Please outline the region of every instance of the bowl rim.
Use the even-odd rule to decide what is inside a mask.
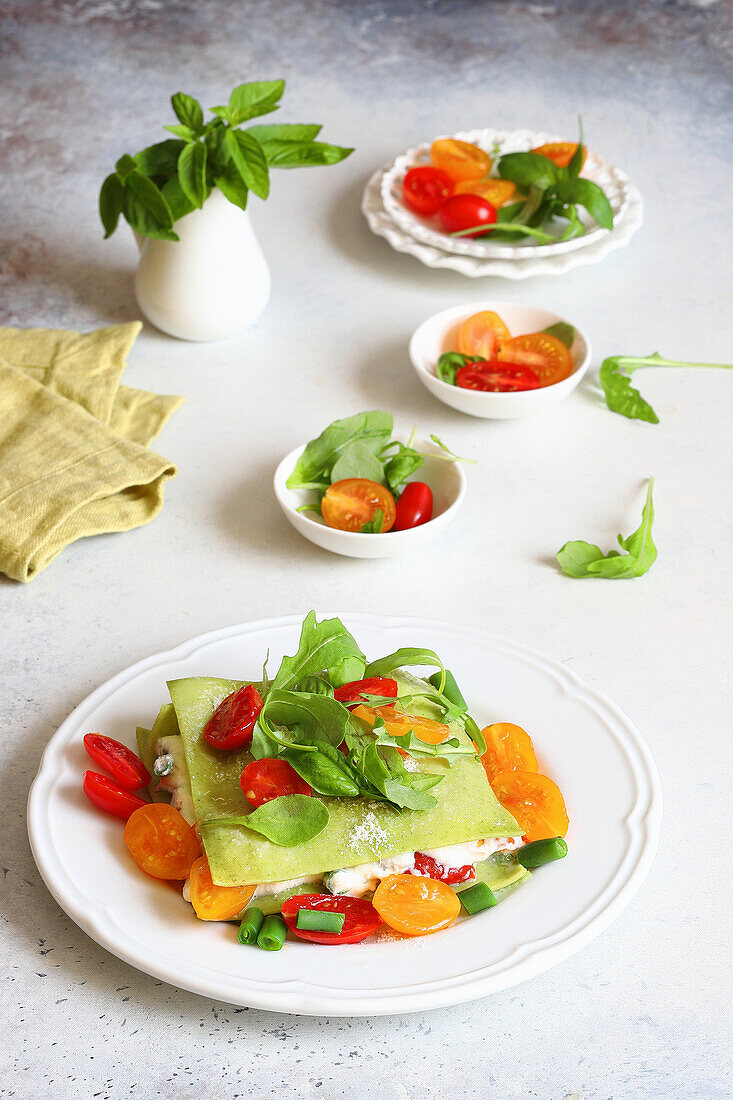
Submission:
[[[284,471],[287,464],[294,463],[308,444],[304,443],[285,455],[278,464],[273,475],[273,490],[280,506],[295,518],[299,525],[302,520],[303,526],[314,522],[316,527],[329,533],[333,536],[346,542],[358,540],[357,545],[365,546],[372,545],[376,539],[381,545],[384,533],[368,533],[345,531],[311,520],[309,516],[299,513],[288,498],[289,495],[299,491],[288,489],[285,483],[287,475]],[[467,489],[467,478],[460,462],[452,461],[451,464],[457,476],[458,486],[455,497],[443,512],[421,525],[401,531],[389,531],[393,544],[399,537],[403,542],[413,538],[427,537],[424,533],[434,525],[443,526],[458,509],[464,500]],[[417,438],[415,442],[427,447],[433,447],[437,458],[439,448],[430,440]],[[404,441],[398,433],[394,438]],[[304,526],[304,531],[308,530],[308,526]]]
[[[458,388],[463,393],[472,395],[469,399],[488,399],[493,401],[502,400],[506,403],[519,398],[526,400],[536,399],[527,395],[540,395],[545,391],[556,391],[560,387],[571,388],[578,383],[590,364],[592,353],[591,343],[585,331],[554,311],[535,304],[514,301],[489,299],[487,300],[460,304],[440,310],[426,318],[415,328],[409,342],[409,355],[414,369],[420,374],[425,376],[439,388],[443,388],[448,392],[455,392]],[[475,390],[462,390],[438,377],[436,373],[422,362],[415,349],[416,342],[422,329],[445,315],[446,321],[470,310],[466,317],[488,310],[499,313],[508,307],[512,308],[520,307],[548,313],[557,318],[557,323],[573,324],[576,340],[579,336],[585,348],[584,354],[579,355],[577,361],[574,360],[572,371],[567,377],[549,385],[535,389],[510,392],[491,392]]]

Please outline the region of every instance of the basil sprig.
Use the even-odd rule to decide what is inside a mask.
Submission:
[[[654,479],[650,477],[645,502],[642,512],[642,521],[638,529],[626,537],[618,535],[618,542],[624,554],[617,550],[613,550],[606,554],[596,545],[581,541],[567,542],[557,554],[557,560],[565,575],[576,578],[599,577],[609,579],[621,579],[637,577],[646,573],[657,558],[657,550],[652,539],[652,528],[654,517],[652,494]]]
[[[178,220],[202,205],[216,185],[230,202],[245,210],[250,191],[265,200],[270,192],[269,167],[290,168],[335,164],[354,150],[314,140],[322,130],[319,124],[256,125],[244,130],[240,124],[278,109],[285,86],[284,80],[242,83],[232,91],[228,104],[211,108],[215,117],[205,123],[203,109],[196,99],[180,91],[170,98],[178,123],[163,127],[176,137],[151,145],[133,156],[125,155],[118,160],[114,172],[103,181],[99,197],[99,210],[106,237],[112,236],[122,215],[136,232],[149,238],[178,241],[173,225]]]
[[[733,369],[733,364],[725,364],[686,362],[666,359],[655,353],[648,357],[614,356],[608,357],[603,361],[599,375],[608,408],[630,419],[638,419],[651,423],[658,423],[659,419],[653,408],[631,384],[630,377],[635,370],[644,367],[671,367]]]

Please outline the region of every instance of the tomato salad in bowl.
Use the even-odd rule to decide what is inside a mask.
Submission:
[[[352,557],[387,557],[415,548],[440,531],[453,518],[465,495],[465,477],[460,465],[471,460],[458,458],[435,434],[428,440],[416,440],[414,431],[406,441],[393,436],[393,414],[382,410],[371,410],[332,422],[319,436],[284,458],[274,476],[274,491],[287,520],[309,540],[326,549]]]
[[[87,771],[82,787],[97,809],[126,821],[119,846],[149,878],[174,885],[200,921],[237,921],[239,943],[279,951],[288,937],[323,945],[348,945],[385,933],[394,938],[431,935],[490,909],[530,878],[532,871],[566,856],[569,819],[562,794],[551,778],[541,773],[530,736],[521,727],[500,720],[481,729],[469,710],[453,675],[432,649],[403,648],[369,661],[339,618],[318,621],[312,611],[303,621],[297,653],[284,657],[271,680],[265,666],[257,682],[196,675],[168,682],[168,695],[151,727],[136,728],[138,753],[100,733],[86,735],[84,745],[98,771]],[[411,669],[428,669],[419,677]]]
[[[545,133],[483,129],[439,138],[400,155],[382,176],[381,195],[385,210],[398,226],[415,239],[452,253],[482,257],[518,258],[528,249],[546,257],[587,247],[612,231],[627,212],[630,199],[629,182],[624,173],[588,150],[583,141],[561,140]]]
[[[527,415],[541,410],[568,395],[579,383],[590,363],[591,351],[588,339],[576,326],[558,315],[538,307],[490,300],[453,307],[435,314],[418,327],[410,342],[410,357],[419,379],[435,397],[459,411],[482,418],[503,419]]]

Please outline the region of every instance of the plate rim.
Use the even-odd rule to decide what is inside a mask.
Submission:
[[[46,887],[64,912],[101,947],[140,971],[181,989],[237,1005],[291,1014],[353,1017],[396,1014],[463,1003],[513,986],[538,975],[577,952],[608,927],[633,898],[649,872],[658,847],[662,816],[661,784],[654,760],[638,729],[619,706],[559,662],[526,645],[491,632],[434,619],[327,610],[316,612],[321,617],[338,616],[350,624],[362,623],[384,630],[400,628],[430,629],[518,656],[555,677],[564,689],[596,710],[602,709],[619,724],[613,735],[623,750],[636,783],[636,801],[623,822],[630,835],[626,853],[610,882],[581,914],[560,931],[514,949],[501,961],[424,984],[377,991],[336,989],[295,979],[268,983],[249,978],[225,981],[207,972],[173,975],[163,959],[160,963],[138,938],[115,925],[123,937],[107,935],[103,922],[90,918],[88,900],[62,867],[46,859],[50,843],[44,798],[54,781],[53,760],[77,732],[85,716],[139,674],[172,660],[184,660],[221,639],[286,627],[298,628],[304,616],[292,614],[230,625],[199,634],[170,649],[153,653],[114,674],[92,691],[70,713],[46,745],[27,799],[27,828],[32,854]],[[96,909],[106,914],[109,908],[97,902]]]

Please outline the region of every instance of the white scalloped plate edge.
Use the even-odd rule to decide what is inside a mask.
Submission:
[[[303,616],[286,616],[223,628],[196,637],[168,651],[152,655],[121,671],[92,692],[68,717],[48,743],[28,796],[28,832],[33,855],[46,886],[64,911],[99,945],[137,969],[179,988],[239,1005],[294,1014],[353,1016],[393,1014],[458,1004],[505,989],[542,973],[575,953],[606,929],[632,899],[649,872],[658,844],[662,813],[662,795],[658,774],[649,750],[631,721],[611,700],[592,689],[561,664],[525,646],[488,633],[454,627],[437,621],[415,618],[393,618],[340,612],[349,625],[363,623],[381,630],[432,630],[522,659],[553,678],[561,688],[600,715],[625,755],[636,785],[636,802],[622,823],[630,837],[626,853],[610,882],[578,917],[550,936],[521,945],[494,963],[434,981],[372,992],[304,982],[296,979],[262,982],[213,972],[189,959],[182,973],[176,960],[166,965],[165,949],[138,939],[117,921],[114,911],[84,895],[53,858],[53,844],[45,809],[58,772],[59,757],[96,707],[143,672],[162,664],[185,661],[205,648],[224,639],[286,627],[298,628]]]
[[[626,246],[643,221],[643,202],[641,194],[633,183],[629,183],[629,202],[623,219],[612,231],[596,242],[581,250],[543,258],[519,256],[515,259],[478,259],[468,256],[457,256],[419,242],[399,228],[384,208],[380,192],[383,167],[376,170],[365,186],[361,209],[372,232],[388,241],[393,249],[413,256],[428,267],[450,269],[471,278],[494,276],[516,281],[539,275],[558,276],[576,268],[600,262],[612,251]]]

